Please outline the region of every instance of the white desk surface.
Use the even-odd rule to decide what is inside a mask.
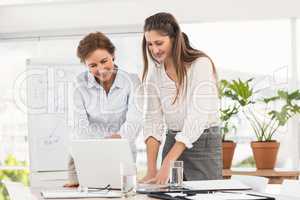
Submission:
[[[57,190],[61,189],[64,190],[64,188],[60,188],[54,187],[56,188],[46,188],[48,189],[40,188],[31,188],[31,191],[34,197],[36,197],[32,199],[35,200],[44,200],[40,193],[43,190],[49,190],[54,189],[52,190]],[[137,195],[129,199],[132,200],[158,200],[153,198],[148,197],[145,195],[137,194]],[[116,200],[124,200],[124,198],[81,198],[79,199],[77,198],[73,200],[109,200],[109,199]],[[71,200],[73,199],[56,199],[59,200]]]
[[[277,184],[269,184],[267,188],[267,193],[269,193],[265,195],[276,197],[276,200],[293,200],[293,198],[279,195],[281,185]],[[43,200],[43,199],[40,193],[43,190],[45,190],[45,188],[31,188],[31,191],[36,200]],[[130,200],[156,200],[158,199],[151,198],[141,194],[138,194],[134,197],[130,198]],[[79,200],[106,200],[110,198],[108,198],[83,198]],[[54,187],[56,188],[47,188],[47,190],[55,189],[55,190],[59,189],[63,189],[65,188],[60,188]],[[124,200],[124,198],[112,198],[115,200],[121,199]],[[70,199],[60,199],[63,200],[72,200]],[[75,199],[73,200],[77,200],[79,199]]]

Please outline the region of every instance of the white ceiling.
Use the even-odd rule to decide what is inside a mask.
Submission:
[[[64,34],[80,32],[89,32],[96,29],[108,32],[123,32],[142,31],[142,25],[146,17],[158,12],[169,12],[175,15],[180,23],[195,23],[232,20],[249,20],[272,19],[300,18],[300,0],[186,0],[188,1],[180,0],[50,0],[0,0],[0,4],[4,2],[20,2],[14,6],[0,6],[0,38],[4,38],[19,35],[20,37],[26,35],[43,35],[44,32],[47,35]],[[22,6],[22,2],[30,2],[34,4],[27,3]]]
[[[88,1],[94,1],[92,0],[0,0],[0,6],[11,6],[26,5],[35,4],[39,4],[60,3],[68,3]]]

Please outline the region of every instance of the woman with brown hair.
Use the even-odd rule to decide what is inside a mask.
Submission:
[[[147,173],[141,182],[148,183],[166,184],[169,179],[169,174],[170,162],[176,160],[182,160],[184,163],[184,180],[197,180],[222,179],[221,141],[221,137],[219,133],[219,116],[218,109],[219,105],[216,70],[212,61],[206,54],[199,50],[192,48],[186,35],[181,31],[178,23],[174,17],[168,13],[158,13],[147,18],[144,25],[143,50],[144,65],[143,80],[145,84],[146,106],[144,124],[144,131],[145,141],[147,148]],[[156,164],[159,147],[161,143],[165,129],[168,129],[162,154],[162,164],[160,170],[157,169]]]
[[[139,108],[138,99],[140,85],[140,81],[137,75],[128,73],[118,68],[115,62],[115,47],[108,37],[99,32],[89,34],[82,39],[79,44],[77,50],[77,55],[82,63],[87,67],[87,71],[82,73],[77,76],[74,97],[75,125],[75,133],[72,139],[88,139],[111,138],[124,138],[129,140],[134,158],[136,154],[135,140],[142,127],[142,113]],[[69,183],[65,185],[67,187],[78,186],[78,182],[73,159],[70,159],[69,166]]]

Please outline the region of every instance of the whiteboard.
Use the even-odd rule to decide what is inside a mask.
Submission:
[[[73,114],[71,107],[73,99],[73,83],[77,75],[86,69],[84,66],[76,62],[65,61],[58,59],[29,59],[27,62],[26,81],[27,85],[27,102],[28,124],[30,167],[31,172],[60,171],[67,170],[67,166],[69,153],[69,146],[70,136],[72,132]]]

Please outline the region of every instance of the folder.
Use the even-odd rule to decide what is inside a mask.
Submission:
[[[157,193],[176,193],[180,192],[185,193],[204,193],[228,190],[251,190],[251,187],[249,187],[237,180],[205,180],[203,181],[184,181],[183,186],[182,188],[174,188],[166,186],[167,187],[148,187],[150,188],[144,187],[138,188],[137,192],[142,194]]]
[[[275,198],[267,196],[261,195],[242,193],[223,193],[219,192],[221,193],[207,193],[205,194],[203,193],[191,195],[186,195],[182,193],[158,193],[148,194],[149,197],[167,200],[275,200]]]

